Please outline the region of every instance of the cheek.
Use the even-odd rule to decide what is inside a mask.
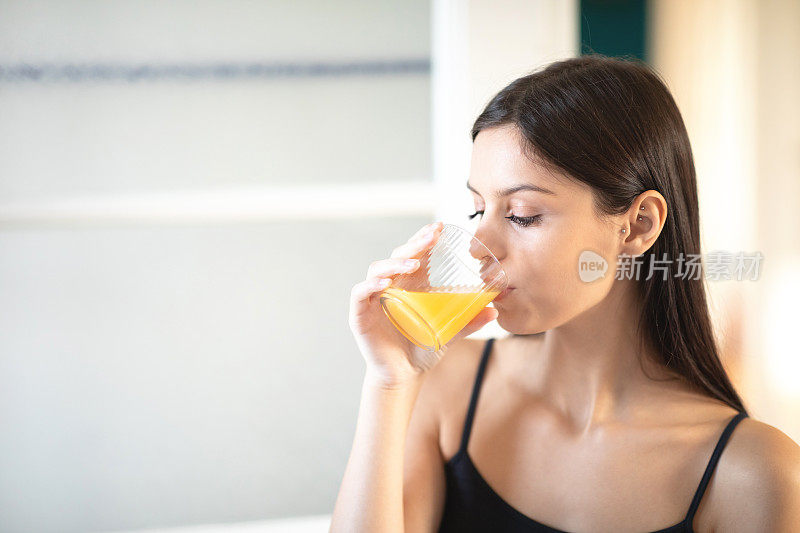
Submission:
[[[584,250],[591,250],[601,253],[607,262],[609,258],[597,246],[597,239],[588,236],[585,228],[579,226],[562,223],[547,228],[535,234],[526,242],[524,255],[531,274],[542,282],[555,283],[560,286],[569,286],[581,281],[579,274],[579,261]]]
[[[577,273],[577,258],[574,265],[571,261],[564,262],[561,266],[551,265],[539,273],[539,277],[527,286],[525,309],[525,328],[537,331],[543,331],[557,327],[568,322],[602,301],[610,291],[613,281],[613,274],[606,273],[605,277],[589,282],[583,281]]]
[[[609,292],[615,273],[616,258],[609,251],[609,241],[595,226],[585,227],[574,225],[565,225],[560,228],[554,228],[552,232],[539,234],[535,242],[530,242],[526,249],[527,267],[525,275],[525,284],[532,306],[538,306],[541,316],[549,316],[553,318],[573,314],[600,301]],[[592,251],[605,260],[606,267],[605,276],[586,282],[581,275],[579,262],[584,251]]]

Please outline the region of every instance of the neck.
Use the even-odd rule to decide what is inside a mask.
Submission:
[[[652,378],[670,375],[664,367],[654,362],[654,354],[647,343],[640,343],[635,331],[640,309],[633,284],[625,280],[616,280],[611,291],[604,300],[567,323],[532,338],[518,337],[519,342],[537,342],[536,356],[532,359],[530,351],[522,348],[520,353],[525,354],[525,366],[535,365],[538,370],[527,374],[534,376],[529,384],[544,403],[577,432],[583,433],[606,421],[629,417],[632,408],[639,403],[643,393],[654,384]]]

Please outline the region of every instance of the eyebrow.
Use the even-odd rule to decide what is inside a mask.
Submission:
[[[529,184],[520,184],[495,192],[494,197],[498,199],[520,191],[533,191],[555,196],[555,193],[545,188]],[[471,186],[469,182],[467,182],[466,187],[477,194],[481,194]]]

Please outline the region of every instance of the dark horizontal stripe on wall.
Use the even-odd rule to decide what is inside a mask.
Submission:
[[[430,59],[409,59],[405,60],[382,60],[333,63],[328,62],[292,63],[225,63],[203,64],[143,64],[137,65],[115,64],[21,64],[9,66],[0,66],[0,82],[48,82],[127,81],[198,80],[225,80],[259,78],[264,79],[360,76],[376,76],[430,73]]]

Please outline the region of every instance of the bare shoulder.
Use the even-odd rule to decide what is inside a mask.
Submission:
[[[418,397],[419,408],[423,409],[434,414],[438,428],[440,446],[443,456],[448,457],[455,453],[460,435],[460,428],[465,418],[472,387],[482,352],[487,341],[483,339],[462,338],[448,347],[438,362],[427,373]]]
[[[463,338],[448,347],[439,362],[430,370],[428,378],[438,385],[437,389],[446,392],[452,392],[453,388],[460,389],[464,386],[464,379],[473,380],[480,356],[487,341],[483,339]]]
[[[718,465],[710,495],[714,501],[714,521],[720,530],[800,531],[800,446],[780,430],[768,424],[748,417],[742,420],[732,434]]]
[[[446,484],[443,466],[446,460],[442,447],[442,413],[448,409],[453,402],[451,396],[459,387],[459,383],[464,378],[469,359],[473,358],[480,341],[461,339],[446,348],[441,358],[433,367],[426,371],[412,411],[406,436],[403,465],[403,514],[406,531],[433,531],[441,520],[445,500]]]
[[[741,482],[746,482],[762,488],[779,488],[776,484],[788,482],[800,483],[800,446],[784,433],[771,425],[748,417],[742,420],[731,437],[725,451],[729,469],[737,474]]]
[[[438,362],[427,372],[420,394],[424,392],[425,399],[433,403],[432,407],[440,411],[446,410],[463,395],[464,389],[474,378],[481,353],[486,341],[481,339],[462,338],[448,347]]]

